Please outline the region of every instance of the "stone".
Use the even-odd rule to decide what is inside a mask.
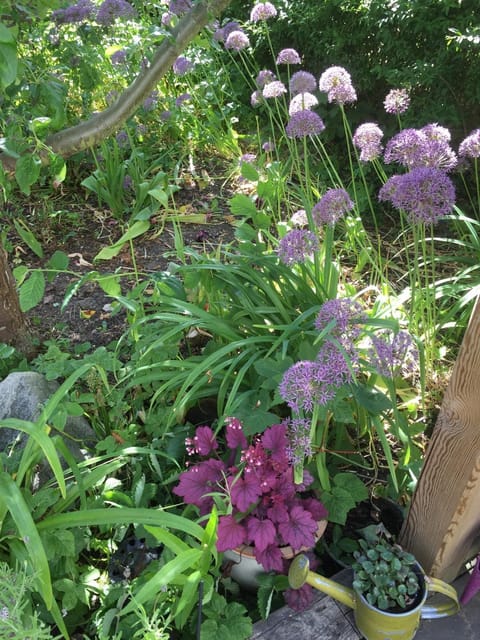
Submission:
[[[37,372],[11,372],[0,384],[0,421],[7,418],[15,418],[27,421],[34,422],[39,418],[42,408],[59,386],[55,381],[47,381],[45,377]],[[95,446],[97,439],[94,431],[86,419],[82,416],[69,416],[63,429],[65,443],[77,461],[87,458],[86,449]],[[7,451],[18,439],[19,447],[24,445],[28,437],[27,435],[14,429],[6,428],[0,428],[0,451]]]

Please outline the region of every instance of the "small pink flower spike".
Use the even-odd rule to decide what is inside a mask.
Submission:
[[[476,563],[464,590],[460,598],[460,605],[466,605],[480,590],[480,554],[477,558]]]

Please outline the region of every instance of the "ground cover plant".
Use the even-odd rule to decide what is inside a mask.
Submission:
[[[342,539],[342,528],[355,505],[380,495],[405,509],[418,478],[434,412],[433,390],[455,354],[477,289],[480,129],[458,131],[458,121],[436,123],[424,109],[427,98],[406,76],[387,66],[384,94],[369,93],[366,69],[358,86],[355,72],[371,65],[371,56],[359,56],[353,69],[334,59],[318,69],[318,59],[285,36],[308,8],[283,1],[249,3],[166,1],[152,7],[125,1],[79,2],[6,7],[0,31],[3,148],[1,181],[4,212],[1,240],[17,279],[19,308],[34,320],[47,288],[66,278],[68,283],[58,305],[65,314],[84,289],[102,293],[103,322],[117,321],[113,339],[95,347],[68,338],[36,340],[34,357],[4,343],[0,351],[1,373],[32,369],[61,384],[35,423],[6,418],[0,425],[29,435],[26,449],[1,452],[0,553],[2,571],[17,576],[0,612],[0,638],[29,626],[33,637],[120,638],[212,638],[221,633],[240,639],[250,637],[253,618],[267,615],[284,591],[290,606],[305,606],[312,593],[290,594],[278,560],[274,522],[294,548],[314,543],[314,521],[328,513],[334,547],[356,551],[355,541]],[[157,63],[157,46],[173,60],[112,135],[62,156],[63,128],[122,103],[139,76],[146,83]],[[238,588],[222,566],[222,552],[236,543],[254,541],[268,568],[277,570],[262,581],[256,603],[238,604]],[[87,416],[98,440],[85,461],[74,460],[60,439],[68,414]],[[173,55],[169,47],[199,14],[207,27]],[[98,242],[75,266],[77,229],[83,223]],[[277,465],[291,473],[294,503],[285,504],[278,490]],[[225,244],[209,242],[209,224],[219,216],[232,230]],[[217,441],[232,423],[243,428],[225,439],[236,459],[217,459]],[[255,477],[254,454],[273,457],[271,473]],[[358,9],[366,25],[381,8],[350,2],[341,11]],[[163,254],[147,268],[141,267],[148,240]],[[476,38],[468,9],[456,37]],[[45,458],[51,477],[38,487],[36,468]],[[388,15],[391,22],[409,20],[402,4]],[[184,443],[207,459],[192,466]],[[91,304],[80,310],[79,322],[95,317]],[[184,203],[189,190],[199,194],[194,206]],[[195,242],[187,242],[191,223],[195,223]],[[337,3],[326,2],[322,10],[338,10]],[[11,280],[0,280],[6,296]],[[241,4],[243,19],[233,13]]]

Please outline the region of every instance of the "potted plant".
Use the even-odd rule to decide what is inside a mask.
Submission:
[[[457,595],[454,588],[440,580],[427,577],[414,556],[389,540],[382,532],[359,542],[361,550],[354,553],[355,561],[352,566],[354,575],[351,589],[310,571],[307,556],[299,555],[291,565],[289,573],[289,583],[292,588],[297,589],[306,583],[324,592],[354,609],[355,622],[359,631],[366,640],[383,640],[391,638],[398,640],[413,640],[421,618],[438,618],[457,613],[459,606]],[[424,605],[430,592],[440,592],[452,601],[435,605]]]
[[[314,480],[306,470],[303,474],[303,483],[295,483],[294,458],[289,440],[288,422],[272,425],[261,434],[255,434],[248,441],[240,420],[230,417],[226,420],[223,443],[208,426],[197,427],[194,438],[189,438],[186,442],[188,455],[197,456],[197,461],[180,474],[179,484],[173,489],[174,493],[182,497],[186,503],[196,505],[202,515],[209,513],[215,504],[219,512],[217,550],[221,552],[237,552],[240,558],[253,557],[264,571],[285,571],[284,559],[298,552],[313,547],[325,529],[327,512],[324,506],[308,489]],[[242,579],[243,573],[237,572],[237,578]]]

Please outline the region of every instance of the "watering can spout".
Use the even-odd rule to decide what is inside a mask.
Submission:
[[[298,589],[304,584],[308,584],[353,609],[354,607],[354,591],[351,589],[313,572],[309,568],[309,561],[307,555],[301,554],[293,560],[289,571],[288,578],[291,588]]]

